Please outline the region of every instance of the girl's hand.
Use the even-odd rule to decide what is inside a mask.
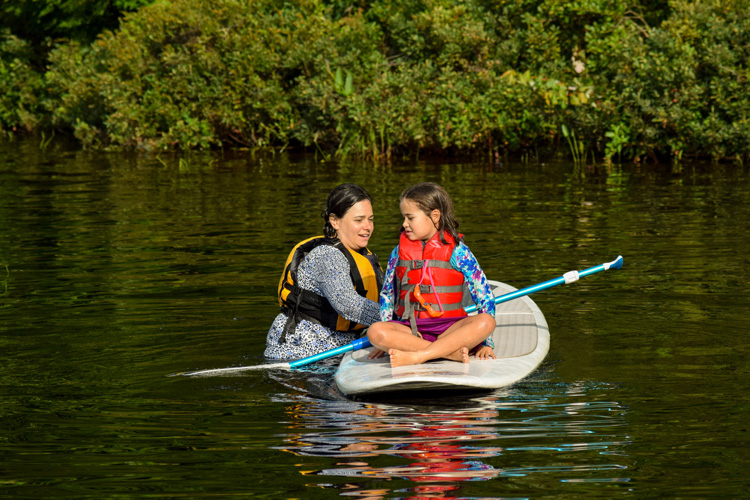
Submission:
[[[373,348],[373,350],[369,353],[368,358],[369,359],[377,359],[382,357],[386,352],[377,348]]]
[[[482,346],[475,355],[475,358],[484,360],[489,359],[496,359],[493,349],[488,346]]]

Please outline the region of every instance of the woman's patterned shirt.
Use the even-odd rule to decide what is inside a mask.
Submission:
[[[360,324],[369,325],[379,320],[379,308],[377,303],[359,295],[355,290],[350,274],[350,266],[346,257],[337,249],[328,245],[321,245],[314,248],[300,263],[297,274],[298,284],[301,288],[311,291],[327,299],[336,311],[345,318]],[[330,329],[322,325],[303,319],[299,322],[294,331],[288,333],[284,343],[278,342],[287,319],[285,313],[280,313],[275,319],[269,330],[264,354],[266,358],[277,360],[298,359],[336,348],[360,338],[361,332],[343,332]]]

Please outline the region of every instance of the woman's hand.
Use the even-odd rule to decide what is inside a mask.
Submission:
[[[475,355],[475,358],[484,360],[489,359],[496,359],[493,349],[485,345],[480,348]]]

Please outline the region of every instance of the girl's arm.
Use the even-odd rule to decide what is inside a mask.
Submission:
[[[473,300],[477,306],[478,312],[490,314],[494,319],[495,313],[495,307],[494,296],[484,273],[474,255],[468,247],[462,242],[456,246],[451,257],[451,262],[452,266],[463,274],[468,285]],[[491,334],[484,342],[484,345],[494,349],[494,345]]]
[[[398,254],[399,248],[398,244],[391,253],[389,257],[387,268],[385,274],[383,287],[381,291],[379,300],[380,310],[380,321],[388,321],[394,319],[396,301],[395,290],[395,270],[399,259]]]
[[[462,241],[455,249],[451,258],[451,262],[452,266],[463,274],[469,287],[470,292],[479,312],[488,313],[494,317],[495,313],[495,307],[494,296],[484,273],[474,255],[468,247]]]

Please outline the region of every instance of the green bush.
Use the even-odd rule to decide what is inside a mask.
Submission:
[[[593,157],[615,160],[699,156],[745,160],[750,150],[748,68],[750,40],[750,0],[646,2],[634,3],[621,0],[520,0],[418,0],[359,2],[300,0],[281,4],[271,0],[177,0],[157,2],[126,15],[116,31],[105,31],[94,43],[64,42],[51,51],[49,67],[42,79],[25,57],[17,39],[4,38],[0,76],[16,94],[0,102],[2,128],[51,126],[71,129],[83,145],[127,148],[304,147],[337,154],[382,157],[411,152],[563,153],[583,162]],[[10,69],[9,60],[21,61]]]
[[[35,56],[42,62],[50,40],[72,40],[89,43],[105,29],[114,29],[118,24],[118,20],[123,12],[134,10],[154,0],[91,0],[81,1],[59,0],[14,0],[0,3],[0,31],[7,29],[14,35],[27,41],[35,51]]]
[[[0,89],[0,129],[11,131],[21,131],[30,132],[43,125],[45,118],[43,103],[46,93],[43,75],[32,66],[33,52],[27,43],[6,31],[0,33]]]
[[[223,144],[256,147],[286,144],[293,139],[307,145],[317,142],[326,143],[336,127],[336,108],[344,98],[335,91],[330,68],[350,68],[359,75],[367,73],[368,43],[355,19],[347,19],[337,29],[315,1],[277,9],[274,2],[182,1],[154,4],[126,17],[121,30],[106,33],[85,53],[63,49],[52,54],[50,78],[63,105],[54,115],[58,123],[69,123],[84,142],[92,139],[127,147],[208,147]],[[78,77],[70,71],[80,66],[86,69]],[[92,116],[81,116],[86,109],[98,111]],[[298,101],[306,103],[307,108],[301,110]]]
[[[629,31],[623,30],[608,43],[602,43],[600,33],[591,33],[590,46],[596,48],[600,80],[609,84],[603,86],[603,98],[609,110],[607,121],[612,124],[620,123],[630,129],[632,138],[625,148],[633,156],[709,156],[714,158],[747,157],[750,144],[750,86],[748,82],[750,57],[750,4],[747,0],[720,2],[692,2],[679,0],[671,2],[673,11],[670,17],[658,27],[650,28],[640,23]]]

